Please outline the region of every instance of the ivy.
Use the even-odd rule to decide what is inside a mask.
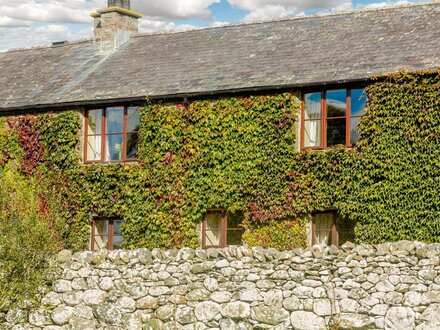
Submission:
[[[139,162],[134,164],[111,164],[81,165],[78,151],[81,123],[79,114],[74,111],[8,120],[21,125],[0,130],[0,166],[15,161],[26,175],[36,177],[44,208],[53,215],[53,233],[60,245],[77,251],[88,247],[91,220],[96,216],[116,216],[125,219],[122,229],[126,247],[169,248],[199,246],[199,234],[196,229],[206,211],[215,208],[223,208],[233,212],[242,211],[245,216],[244,226],[247,232],[244,238],[250,246],[261,245],[283,249],[305,245],[305,221],[312,213],[330,208],[336,209],[345,219],[356,224],[357,241],[372,243],[404,239],[434,242],[440,237],[440,199],[437,194],[440,183],[440,111],[439,72],[401,72],[394,75],[378,78],[367,88],[368,100],[366,112],[360,123],[361,139],[355,148],[336,147],[323,152],[312,151],[298,152],[296,140],[299,100],[292,94],[221,98],[193,101],[187,104],[147,103],[141,112]]]

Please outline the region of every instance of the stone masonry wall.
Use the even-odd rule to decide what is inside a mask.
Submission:
[[[428,245],[422,243],[400,242],[375,246],[346,244],[340,248],[316,246],[310,249],[281,252],[271,249],[236,247],[221,249],[197,250],[188,249],[164,251],[154,250],[84,252],[73,254],[63,250],[58,256],[60,266],[58,278],[44,296],[37,311],[12,310],[3,316],[4,322],[0,328],[27,329],[275,329],[419,329],[440,329],[440,244]]]

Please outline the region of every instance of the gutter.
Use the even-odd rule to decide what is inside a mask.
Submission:
[[[180,102],[193,99],[204,99],[213,97],[244,96],[251,94],[263,94],[290,92],[294,89],[304,91],[327,88],[341,88],[341,85],[356,85],[360,86],[365,85],[372,79],[345,80],[341,80],[329,82],[315,82],[304,84],[278,85],[274,85],[254,87],[248,87],[237,89],[228,89],[212,91],[205,91],[189,93],[181,93],[145,96],[140,96],[120,98],[76,101],[46,104],[40,104],[14,107],[0,108],[0,117],[3,116],[28,114],[50,112],[56,112],[86,108],[92,108],[92,107],[128,104],[140,104],[149,101],[165,101],[170,102],[175,101]]]

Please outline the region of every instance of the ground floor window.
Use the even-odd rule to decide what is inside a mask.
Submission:
[[[239,213],[233,213],[221,210],[217,211],[211,211],[207,212],[202,222],[202,248],[217,247],[224,247],[232,245],[242,245],[242,236],[244,231],[241,225],[243,221],[243,214]]]
[[[91,232],[91,250],[94,251],[104,249],[111,250],[120,249],[123,238],[120,230],[120,226],[123,220],[120,219],[95,219],[92,221]]]
[[[312,245],[318,244],[325,245],[334,245],[338,246],[348,241],[353,241],[354,237],[354,228],[353,224],[340,218],[336,211],[327,211],[323,212],[320,212],[313,215],[312,224],[312,234],[311,241]]]

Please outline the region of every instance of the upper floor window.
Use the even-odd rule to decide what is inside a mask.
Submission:
[[[242,245],[242,236],[244,231],[241,225],[244,217],[242,213],[234,213],[223,211],[209,211],[205,216],[202,222],[202,248],[217,247],[224,247],[232,245]]]
[[[334,146],[339,145],[353,146],[359,139],[359,134],[357,128],[359,122],[364,113],[364,109],[366,104],[366,96],[363,89],[340,89],[306,93],[303,96],[303,100],[301,138],[301,149],[309,148],[312,149],[323,149]]]
[[[101,109],[86,110],[85,137],[85,143],[84,158],[85,162],[103,162],[126,161],[134,161],[137,157],[138,144],[139,116],[139,109],[136,107],[109,107]]]

